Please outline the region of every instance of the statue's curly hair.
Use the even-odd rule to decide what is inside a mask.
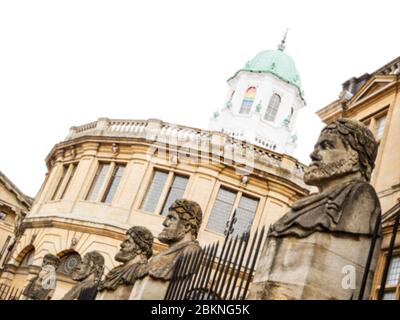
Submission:
[[[50,253],[48,253],[43,257],[43,261],[44,265],[50,265],[55,266],[56,270],[60,263],[60,261],[59,257]]]
[[[140,226],[134,226],[127,230],[126,234],[132,237],[135,242],[146,256],[147,258],[151,257],[153,253],[152,250],[153,240],[154,238],[150,230],[149,231],[146,227]]]
[[[378,145],[373,134],[362,122],[346,118],[339,118],[334,122],[326,126],[321,132],[338,133],[341,139],[346,146],[351,148],[357,152],[359,157],[360,171],[366,181],[370,181],[372,172],[373,171],[377,154]]]
[[[103,273],[103,269],[105,261],[104,257],[97,251],[89,251],[91,252],[87,252],[84,256],[84,258],[88,258],[92,265],[92,267],[95,273],[97,278],[102,276],[101,275],[102,271]]]
[[[200,205],[196,202],[190,200],[184,199],[176,199],[172,204],[168,210],[173,210],[177,212],[179,216],[185,224],[190,226],[190,230],[192,235],[192,240],[196,240],[200,227],[202,220],[203,214]]]

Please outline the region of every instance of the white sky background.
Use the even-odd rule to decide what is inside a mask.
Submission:
[[[226,80],[259,52],[266,49],[276,49],[285,29],[290,28],[285,52],[293,58],[299,71],[307,105],[302,111],[297,123],[299,149],[294,155],[307,164],[309,154],[322,126],[314,112],[337,98],[343,82],[351,77],[373,72],[400,54],[399,25],[400,1],[265,1],[205,1],[150,0],[142,1],[30,1],[0,1],[0,108],[1,112],[0,135],[1,147],[0,168],[26,195],[35,196],[44,178],[46,171],[44,159],[55,144],[65,138],[71,126],[93,121],[100,117],[136,119],[158,118],[164,121],[206,129],[212,113],[224,104],[227,93]]]

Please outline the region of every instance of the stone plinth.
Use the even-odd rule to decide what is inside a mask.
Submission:
[[[131,285],[120,285],[119,287],[114,290],[104,290],[98,293],[96,297],[96,300],[128,300],[132,287]]]
[[[367,236],[344,234],[337,234],[316,232],[305,238],[298,238],[290,236],[279,238],[269,237],[264,246],[249,295],[249,299],[276,300],[296,299],[303,300],[311,299],[320,300],[326,300],[335,299],[342,300],[357,299],[371,242],[371,237]],[[374,258],[371,265],[364,297],[368,294],[370,289],[378,251],[380,244],[378,240],[376,247]]]
[[[164,300],[168,287],[169,281],[158,280],[148,276],[144,278],[136,281],[129,298],[129,300]]]

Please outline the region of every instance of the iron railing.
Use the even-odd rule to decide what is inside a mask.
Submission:
[[[165,296],[165,300],[242,300],[246,298],[253,275],[263,240],[265,239],[265,227],[255,232],[254,236],[251,236],[250,232],[246,232],[239,236],[232,237],[233,229],[233,224],[237,221],[234,213],[225,230],[225,239],[219,252],[219,241],[211,244],[194,253],[189,253],[181,256],[178,260],[171,280]]]
[[[10,286],[3,283],[4,284],[0,284],[0,300],[19,300],[23,290],[22,288],[15,288]]]
[[[390,265],[392,261],[394,248],[395,246],[396,238],[398,231],[400,219],[400,211],[398,211],[395,216],[393,225],[391,235],[390,241],[387,253],[385,256],[385,262],[384,266],[380,285],[377,297],[377,300],[383,300],[385,292]]]

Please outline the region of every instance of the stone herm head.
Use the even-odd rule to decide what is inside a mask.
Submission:
[[[44,280],[46,281],[50,277],[55,276],[56,269],[57,269],[60,263],[60,259],[55,255],[48,253],[43,258],[41,270],[39,271],[38,278],[40,280]]]
[[[57,269],[60,263],[60,258],[55,255],[48,253],[43,258],[42,264],[42,268],[48,266],[48,265],[52,266],[56,269]]]
[[[127,232],[124,240],[120,246],[120,251],[115,255],[115,260],[120,262],[125,263],[133,259],[138,255],[141,254],[148,258],[152,257],[152,252],[153,236],[151,232],[147,228],[140,226],[132,226]]]
[[[339,119],[328,125],[322,130],[314,149],[310,156],[312,161],[304,175],[304,180],[306,184],[318,186],[321,192],[328,185],[340,181],[360,179],[369,183],[377,153],[377,143],[371,131],[362,123],[355,120],[343,118]]]
[[[92,274],[94,274],[96,279],[100,279],[104,265],[104,258],[99,252],[95,251],[91,251],[86,253],[80,263],[72,274],[72,279],[76,281],[82,281],[89,277]]]
[[[176,199],[170,207],[167,215],[163,223],[164,228],[157,238],[162,242],[168,244],[172,244],[178,242],[186,237],[190,241],[196,240],[202,220],[202,210],[198,203],[185,199]]]

